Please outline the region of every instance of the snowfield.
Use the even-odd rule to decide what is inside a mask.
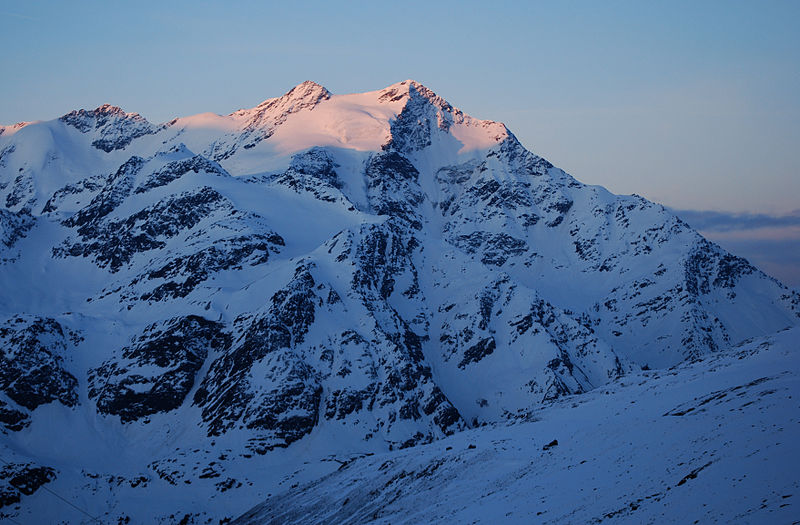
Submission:
[[[430,444],[403,451],[378,454],[344,463],[336,472],[306,484],[280,492],[233,522],[238,523],[721,523],[790,523],[797,518],[800,483],[795,467],[800,463],[800,331],[793,329],[742,346],[731,351],[668,370],[637,372],[600,390],[569,397],[542,408],[525,421],[472,429]]]

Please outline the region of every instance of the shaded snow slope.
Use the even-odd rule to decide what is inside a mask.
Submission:
[[[788,523],[797,517],[800,494],[800,484],[794,467],[800,460],[797,443],[800,438],[800,333],[795,329],[744,345],[730,352],[666,371],[639,372],[593,393],[568,398],[537,411],[528,421],[467,431],[435,443],[410,450],[355,459],[322,479],[282,491],[233,523],[568,523],[663,523],[667,522]]]

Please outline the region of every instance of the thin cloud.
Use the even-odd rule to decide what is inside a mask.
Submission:
[[[764,214],[738,213],[730,213],[714,211],[692,210],[671,210],[695,229],[707,232],[725,232],[760,229],[765,228],[787,228],[800,226],[800,210],[796,210],[786,215],[779,216]]]

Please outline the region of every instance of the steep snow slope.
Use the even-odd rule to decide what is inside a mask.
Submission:
[[[264,496],[272,480],[284,479],[309,458],[375,453],[431,442],[482,424],[527,418],[541,406],[567,395],[589,392],[644,368],[663,368],[701,359],[750,337],[762,336],[800,323],[800,295],[704,239],[659,205],[582,184],[524,148],[503,124],[471,118],[420,84],[408,80],[375,92],[337,96],[309,81],[281,96],[226,116],[204,114],[155,125],[111,105],[72,112],[57,120],[4,128],[0,138],[0,358],[9,372],[0,384],[0,430],[7,455],[17,459],[3,479],[31,478],[31,495],[45,483],[79,499],[89,512],[169,522],[179,509],[195,508],[201,521],[234,515]],[[181,504],[141,511],[134,502],[157,495]],[[24,497],[12,512],[33,512]],[[305,475],[312,477],[326,470],[317,463]]]
[[[343,463],[337,471],[316,481],[285,489],[233,522],[240,523],[663,523],[668,522],[789,523],[798,516],[800,482],[794,468],[800,460],[797,444],[800,439],[800,333],[795,329],[751,342],[730,352],[666,371],[641,371],[602,389],[577,397],[570,397],[535,412],[526,422],[473,429],[413,450],[379,454]]]

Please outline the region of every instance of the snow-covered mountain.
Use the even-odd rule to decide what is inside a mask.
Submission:
[[[791,523],[796,519],[800,484],[795,467],[800,461],[800,422],[798,342],[800,331],[796,328],[667,371],[638,371],[605,388],[559,401],[538,411],[534,418],[514,424],[469,430],[425,446],[343,462],[334,473],[278,493],[242,516],[236,523],[396,523]]]
[[[0,127],[0,424],[3,461],[0,514],[45,522],[74,512],[39,487],[62,495],[88,514],[110,521],[206,523],[236,516],[268,496],[283,480],[310,481],[356,458],[433,442],[471,429],[522,422],[559,399],[643,375],[642,371],[698,363],[743,341],[800,324],[800,295],[710,242],[662,207],[636,196],[619,196],[581,183],[523,147],[503,124],[471,118],[417,82],[405,81],[376,92],[335,96],[314,82],[304,82],[282,96],[226,116],[203,114],[155,125],[113,106],[71,112],[57,120]]]

